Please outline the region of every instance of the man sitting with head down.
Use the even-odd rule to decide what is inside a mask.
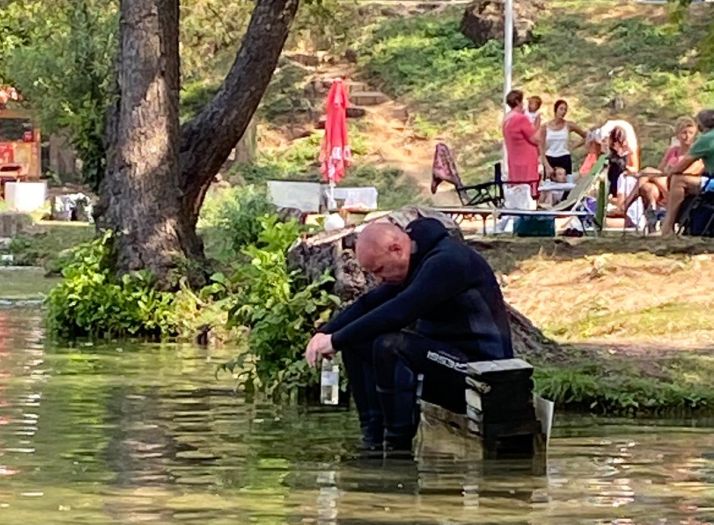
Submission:
[[[507,312],[499,286],[492,270],[479,253],[452,237],[438,220],[423,217],[412,222],[404,230],[390,223],[375,223],[366,227],[358,238],[356,248],[357,259],[364,270],[373,274],[383,283],[363,296],[325,325],[309,342],[305,356],[310,365],[315,366],[320,357],[329,358],[337,351],[341,352],[359,415],[364,445],[367,449],[409,450],[419,421],[416,400],[416,375],[424,374],[424,389],[429,389],[438,404],[457,412],[465,412],[465,375],[467,362],[511,358],[513,354]]]

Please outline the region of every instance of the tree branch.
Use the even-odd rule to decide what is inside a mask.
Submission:
[[[180,163],[181,168],[180,183],[184,195],[183,209],[192,219],[196,219],[209,184],[247,128],[271,79],[299,4],[299,0],[258,0],[236,59],[217,94],[195,118],[181,128]]]

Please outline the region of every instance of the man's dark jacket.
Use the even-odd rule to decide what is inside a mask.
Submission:
[[[493,271],[483,257],[470,247],[451,237],[445,227],[436,219],[420,218],[407,225],[406,231],[412,240],[413,248],[407,279],[401,284],[383,284],[363,296],[319,330],[332,336],[332,344],[338,351],[352,345],[371,341],[380,335],[398,331],[414,325],[416,332],[426,337],[447,343],[464,352],[471,359],[503,359],[513,357],[510,328],[503,298]]]

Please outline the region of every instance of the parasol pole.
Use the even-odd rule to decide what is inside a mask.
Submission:
[[[337,204],[334,198],[334,192],[335,184],[333,176],[329,177],[328,201],[328,211],[336,210]]]

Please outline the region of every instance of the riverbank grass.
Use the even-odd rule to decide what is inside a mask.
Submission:
[[[80,244],[92,240],[95,235],[94,225],[82,222],[44,221],[37,221],[28,230],[12,239],[8,251],[12,254],[14,259],[13,264],[21,266],[37,266],[44,267],[48,272],[58,273],[62,258],[67,256],[67,251]]]
[[[689,410],[714,411],[714,387],[708,379],[714,371],[714,318],[709,312],[714,290],[714,242],[702,239],[645,239],[618,237],[569,242],[558,240],[493,240],[480,243],[481,251],[502,274],[504,294],[508,302],[517,308],[557,344],[550,350],[526,357],[536,368],[536,383],[540,394],[557,401],[560,406],[603,413],[683,412]]]

